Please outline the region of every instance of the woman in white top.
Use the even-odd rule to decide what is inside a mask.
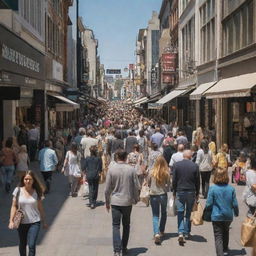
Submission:
[[[23,177],[26,172],[27,171],[29,170],[28,165],[29,167],[30,160],[27,152],[27,148],[26,145],[21,145],[17,158],[18,158],[18,162],[16,168],[17,174],[20,180]]]
[[[77,192],[78,182],[81,177],[81,154],[78,150],[78,146],[74,141],[71,145],[71,149],[66,153],[66,157],[65,158],[63,167],[62,172],[65,173],[65,168],[66,170],[66,175],[69,176],[69,181],[71,184],[71,188],[70,195],[73,197],[77,196]]]
[[[14,228],[14,224],[13,220],[16,212],[19,207],[23,211],[24,215],[18,229],[19,239],[20,241],[19,246],[19,250],[20,256],[24,256],[28,254],[26,254],[27,244],[29,248],[29,255],[32,256],[36,255],[36,243],[38,236],[41,224],[42,223],[44,228],[46,228],[45,217],[42,202],[42,198],[43,192],[33,172],[28,170],[23,176],[20,183],[20,186],[15,188],[13,195],[13,199],[10,216],[9,226],[10,230]]]

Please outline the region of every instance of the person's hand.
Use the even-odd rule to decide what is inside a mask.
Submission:
[[[255,193],[256,193],[256,184],[254,184],[251,186],[251,190]]]
[[[14,225],[13,221],[10,221],[8,227],[10,229],[14,229]]]
[[[108,204],[106,204],[106,209],[108,213],[110,210],[110,205]]]
[[[44,223],[43,224],[43,229],[47,229],[49,227],[48,224]]]

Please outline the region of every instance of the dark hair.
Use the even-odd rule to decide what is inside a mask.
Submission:
[[[23,187],[25,186],[24,181],[25,176],[29,175],[30,176],[33,178],[33,183],[32,187],[35,189],[38,196],[39,200],[41,199],[44,191],[40,185],[38,180],[39,180],[37,176],[36,177],[35,173],[30,170],[28,170],[21,178],[20,182],[19,187]]]
[[[251,163],[250,164],[252,169],[256,170],[256,154],[254,153],[253,152],[250,156],[250,161]]]
[[[94,135],[92,130],[88,130],[87,132],[87,136],[92,137],[94,136],[92,135]]]
[[[145,133],[144,134],[144,130],[140,130],[139,132],[139,136],[142,137],[143,137]]]
[[[50,147],[51,145],[50,141],[49,140],[45,140],[44,145],[46,147]]]
[[[158,149],[158,145],[156,143],[152,143],[151,145],[151,149],[156,151]]]
[[[134,144],[133,149],[135,149],[138,153],[140,151],[140,147],[139,144]]]
[[[5,146],[9,148],[12,148],[13,142],[13,140],[10,136],[6,141]]]
[[[118,139],[121,139],[122,138],[121,133],[120,131],[116,131],[115,133],[115,137]]]
[[[91,156],[97,156],[97,147],[98,146],[94,145],[90,147],[90,150]]]
[[[200,146],[202,150],[203,150],[205,154],[207,154],[209,150],[208,141],[206,140],[202,140]]]
[[[77,143],[73,142],[72,141],[71,147],[72,148],[70,148],[72,152],[77,152],[78,148],[78,147]]]
[[[115,153],[117,160],[123,161],[126,161],[127,157],[127,152],[123,150],[119,150]]]

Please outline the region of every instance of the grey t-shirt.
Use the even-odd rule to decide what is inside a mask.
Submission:
[[[38,207],[38,196],[36,191],[33,192],[32,196],[26,197],[24,192],[24,188],[22,186],[20,189],[19,201],[18,199],[17,205],[20,205],[21,211],[22,209],[24,213],[24,217],[21,222],[23,224],[28,224],[38,222],[41,220],[40,215],[40,213]],[[18,192],[19,187],[16,187],[13,193],[13,196],[16,197]]]

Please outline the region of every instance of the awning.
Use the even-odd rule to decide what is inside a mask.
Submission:
[[[143,103],[147,102],[148,98],[147,97],[143,97],[139,99],[138,99],[135,101],[134,102],[135,105],[139,104],[143,104]]]
[[[62,103],[57,103],[55,104],[56,108],[56,111],[60,112],[67,111],[72,111],[76,109],[79,109],[80,105],[70,100],[63,96],[49,93],[47,93],[48,95],[53,97],[63,102],[64,102],[64,104]]]
[[[107,101],[107,100],[101,97],[97,97],[97,101],[98,100],[103,103],[106,103]]]
[[[168,102],[181,95],[182,95],[188,91],[186,90],[174,90],[172,91],[168,94],[166,95],[155,103],[162,104],[162,105]]]
[[[204,93],[205,92],[215,84],[216,84],[216,81],[212,82],[211,82],[199,85],[190,95],[190,100],[200,100],[202,96]]]
[[[208,99],[220,98],[241,97],[247,97],[251,96],[251,90],[256,84],[256,73],[251,73],[247,74],[224,79],[221,80],[206,92],[205,94]]]

